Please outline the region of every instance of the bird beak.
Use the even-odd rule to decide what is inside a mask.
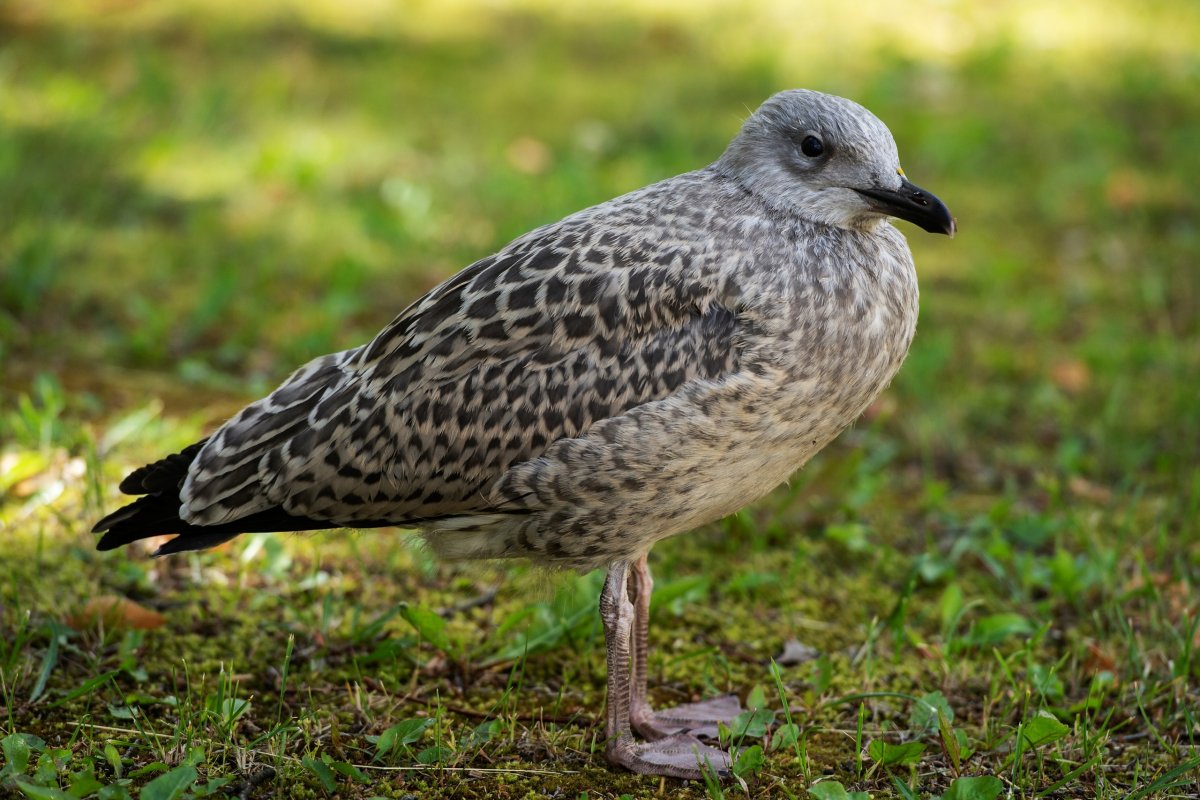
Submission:
[[[881,213],[911,222],[928,232],[945,234],[953,237],[956,231],[956,221],[945,204],[932,194],[902,178],[899,190],[869,189],[855,189],[859,194],[865,197],[872,209]]]

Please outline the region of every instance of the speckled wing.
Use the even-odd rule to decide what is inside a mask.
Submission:
[[[593,424],[670,395],[692,380],[717,380],[737,367],[737,324],[735,292],[723,284],[697,223],[665,213],[645,213],[645,196],[637,203],[615,201],[526,235],[495,255],[468,267],[404,311],[367,346],[315,360],[298,371],[271,395],[247,407],[212,436],[192,465],[182,490],[180,517],[193,525],[219,525],[276,507],[296,516],[351,525],[359,521],[410,522],[488,510],[487,488],[514,465],[539,456],[552,442],[581,435]]]

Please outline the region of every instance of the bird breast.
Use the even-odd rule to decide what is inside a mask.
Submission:
[[[783,451],[779,456],[794,471],[855,421],[892,380],[905,358],[915,332],[918,309],[918,289],[912,259],[902,235],[888,224],[871,233],[836,231],[819,238],[811,233],[797,239],[806,243],[804,251],[797,253],[793,268],[765,275],[755,292],[759,299],[750,313],[755,335],[748,338],[746,363],[772,377],[759,385],[765,396],[760,406],[769,410],[773,423],[766,447]]]

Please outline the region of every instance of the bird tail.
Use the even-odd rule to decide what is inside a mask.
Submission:
[[[131,495],[141,495],[138,499],[101,519],[91,530],[104,534],[96,546],[99,551],[107,551],[150,537],[173,534],[177,536],[156,549],[155,556],[209,548],[227,541],[243,533],[311,530],[337,527],[333,522],[289,515],[280,507],[273,507],[227,523],[199,526],[188,523],[180,517],[180,492],[190,466],[207,440],[202,440],[177,453],[138,469],[128,475],[120,484],[120,492]]]

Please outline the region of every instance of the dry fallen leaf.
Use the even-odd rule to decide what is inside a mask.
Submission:
[[[1100,672],[1107,672],[1116,674],[1116,658],[1094,641],[1088,641],[1087,646],[1087,656],[1084,663],[1084,669],[1089,673],[1094,675]]]
[[[1099,504],[1106,504],[1112,500],[1112,492],[1108,488],[1092,482],[1080,476],[1071,476],[1068,481],[1068,489],[1075,496]]]
[[[1091,382],[1091,372],[1089,368],[1084,362],[1074,359],[1063,359],[1052,364],[1050,368],[1050,379],[1060,389],[1070,394],[1077,394],[1087,389]]]
[[[166,624],[166,617],[127,598],[111,595],[103,595],[89,600],[78,613],[68,618],[68,624],[78,630],[97,626],[101,624],[111,628],[125,628],[143,630],[157,629]]]
[[[774,659],[778,665],[792,665],[804,663],[818,658],[820,654],[816,648],[802,643],[795,639],[789,639],[784,643],[783,652]]]

